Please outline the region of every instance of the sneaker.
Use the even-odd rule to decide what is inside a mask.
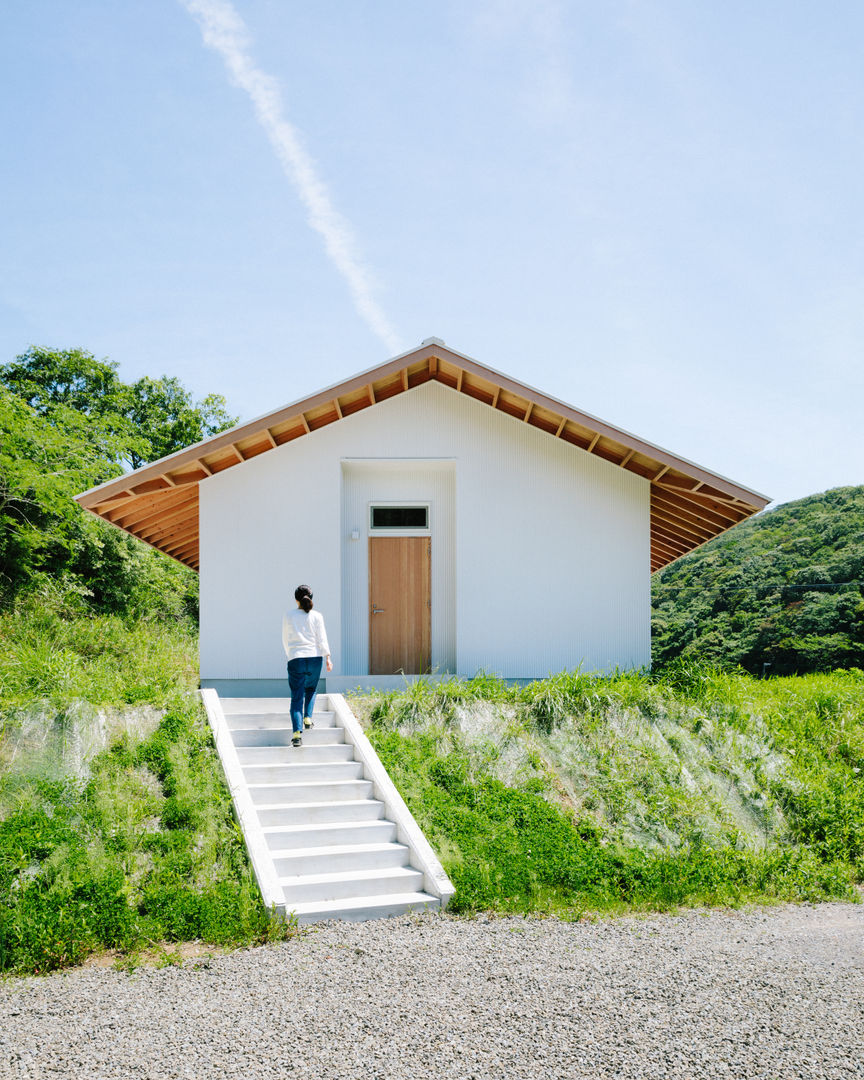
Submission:
[[[304,717],[304,728],[309,729],[314,727],[314,723],[311,717]]]
[[[300,733],[295,732],[292,736],[292,746],[296,748],[302,746],[302,738]]]

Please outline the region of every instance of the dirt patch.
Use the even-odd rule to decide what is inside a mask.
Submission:
[[[125,953],[115,950],[107,950],[92,954],[80,967],[85,968],[106,968],[121,969],[138,967],[157,968],[173,965],[181,965],[190,960],[209,959],[229,953],[231,948],[198,941],[190,942],[164,942],[156,943],[149,948],[131,953]]]

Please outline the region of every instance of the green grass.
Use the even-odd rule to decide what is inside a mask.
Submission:
[[[291,926],[264,911],[204,714],[197,699],[196,637],[190,625],[83,615],[50,602],[30,602],[0,616],[0,972],[42,972],[79,962],[96,949],[117,949],[129,957],[160,943],[199,940],[219,945],[248,944],[289,935]]]
[[[864,675],[855,671],[767,681],[681,663],[657,678],[631,672],[601,679],[570,672],[526,686],[512,686],[486,676],[478,680],[415,684],[398,693],[361,695],[352,702],[366,722],[370,738],[456,885],[453,910],[536,912],[638,908],[665,909],[686,904],[733,904],[761,900],[856,899],[855,883],[864,879]]]
[[[129,955],[158,943],[194,940],[235,945],[278,939],[291,933],[291,926],[264,911],[202,710],[193,698],[170,707],[153,733],[143,740],[120,739],[92,761],[88,780],[38,780],[16,785],[10,795],[10,775],[6,773],[6,799],[11,805],[0,825],[0,972],[42,972],[79,962],[96,949],[117,949]]]
[[[55,596],[32,596],[20,601],[14,609],[0,612],[0,708],[6,720],[14,710],[41,705],[61,711],[77,700],[85,700],[94,705],[150,704],[163,707],[181,690],[197,689],[197,629],[187,621],[128,620],[118,616],[84,615],[60,592]]]

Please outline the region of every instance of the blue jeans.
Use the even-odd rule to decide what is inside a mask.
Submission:
[[[292,728],[295,733],[302,732],[304,716],[311,717],[312,715],[324,658],[320,657],[301,657],[287,661],[287,670],[291,696],[291,710]]]

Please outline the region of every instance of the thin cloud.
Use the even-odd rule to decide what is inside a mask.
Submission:
[[[293,184],[306,210],[308,223],[323,239],[327,255],[347,283],[355,309],[368,326],[393,353],[400,352],[401,342],[393,327],[374,297],[371,276],[357,255],[355,241],[349,224],[334,207],[326,186],[317,173],[315,164],[303,145],[298,131],[285,117],[278,83],[274,78],[257,68],[250,54],[250,39],[245,25],[229,0],[178,0],[200,25],[204,43],[222,57],[232,82],[249,95],[257,118],[264,130],[286,174]]]

